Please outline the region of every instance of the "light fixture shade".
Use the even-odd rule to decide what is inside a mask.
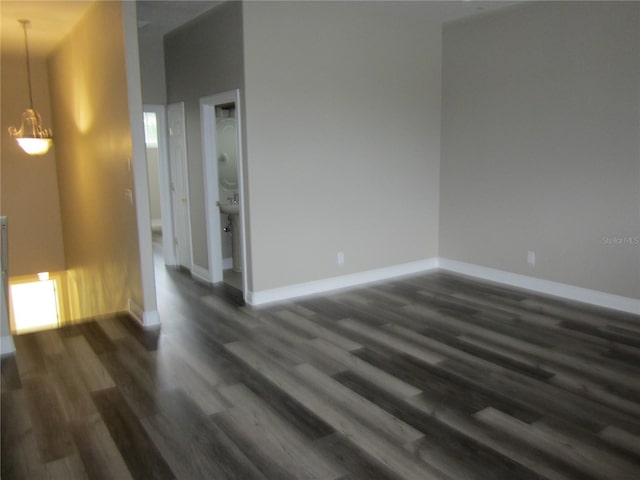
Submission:
[[[41,155],[47,153],[52,144],[52,137],[51,130],[43,128],[40,115],[33,109],[26,109],[23,113],[21,126],[19,130],[14,127],[9,127],[9,132],[16,140],[21,148],[29,155]]]
[[[17,142],[24,152],[30,155],[42,155],[48,152],[52,144],[52,138],[16,138]]]

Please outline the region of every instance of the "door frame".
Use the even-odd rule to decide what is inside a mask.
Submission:
[[[204,181],[208,252],[209,260],[209,280],[213,283],[223,282],[223,263],[222,252],[220,212],[216,204],[219,199],[219,191],[215,132],[216,124],[215,106],[234,102],[236,107],[237,132],[238,172],[238,190],[240,201],[239,217],[240,219],[241,251],[243,262],[242,282],[243,290],[243,298],[247,291],[248,267],[246,237],[246,217],[247,208],[246,204],[242,141],[242,109],[240,99],[240,90],[236,89],[200,98],[201,127],[202,131]]]
[[[175,258],[177,267],[183,266],[180,262],[179,257],[175,243],[177,236],[175,219],[176,215],[174,208],[174,188],[172,188],[174,178],[172,166],[173,162],[171,158],[171,147],[170,149],[171,137],[170,124],[168,120],[170,110],[177,110],[182,118],[182,136],[184,140],[182,159],[184,163],[185,191],[187,201],[186,216],[186,244],[188,248],[188,255],[186,268],[192,271],[194,266],[193,257],[192,233],[190,209],[191,201],[189,179],[189,170],[187,153],[186,124],[185,107],[183,102],[176,102],[171,104],[167,105],[167,128],[169,144],[168,155],[169,153],[169,167],[170,177],[169,189],[172,212],[172,223],[173,227],[171,240],[174,245],[173,247],[176,254]]]
[[[173,211],[171,199],[171,175],[168,152],[168,135],[166,105],[159,105],[145,104],[142,111],[156,113],[157,125],[158,155],[159,166],[158,170],[159,174],[160,200],[162,219],[162,231],[167,233],[163,233],[163,254],[165,265],[170,266],[177,266],[177,259],[175,245],[173,238],[175,236],[173,218]]]

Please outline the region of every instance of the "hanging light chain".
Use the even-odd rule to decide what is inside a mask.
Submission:
[[[22,24],[24,33],[25,44],[26,60],[27,74],[28,80],[29,102],[30,107],[33,111],[34,107],[33,105],[32,90],[31,75],[30,62],[30,58],[28,42],[27,31],[27,26],[30,25],[30,21],[28,20],[21,19],[17,21]]]

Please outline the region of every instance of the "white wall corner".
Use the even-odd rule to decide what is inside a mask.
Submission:
[[[160,316],[158,310],[153,310],[151,311],[144,311],[143,316],[143,329],[155,329],[161,326]]]
[[[15,351],[15,346],[11,335],[8,335],[0,337],[0,355],[3,356],[13,354]]]
[[[566,284],[499,270],[473,264],[446,259],[438,258],[438,264],[440,269],[485,280],[520,288],[552,296],[585,303],[610,309],[636,314],[640,313],[640,299],[630,298]]]
[[[145,329],[149,329],[158,328],[160,325],[160,318],[158,310],[143,310],[143,308],[130,298],[128,301],[128,313],[139,323],[141,327]]]
[[[438,265],[437,258],[431,258],[398,265],[314,281],[266,290],[256,291],[246,291],[245,300],[249,305],[258,306],[332,291],[336,291],[405,276],[426,272],[437,269]]]
[[[152,244],[149,198],[149,188],[144,131],[142,94],[138,40],[136,7],[135,2],[123,2],[122,9],[125,38],[125,54],[127,90],[129,105],[130,126],[132,146],[133,166],[134,196],[138,235],[138,244],[140,259],[142,298],[144,305],[155,310],[157,304]]]

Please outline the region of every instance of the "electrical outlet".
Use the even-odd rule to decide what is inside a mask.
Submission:
[[[344,266],[345,260],[344,253],[343,251],[339,251],[337,254],[337,262],[340,267]]]
[[[535,266],[536,260],[534,251],[528,251],[527,254],[527,262],[531,267]]]

